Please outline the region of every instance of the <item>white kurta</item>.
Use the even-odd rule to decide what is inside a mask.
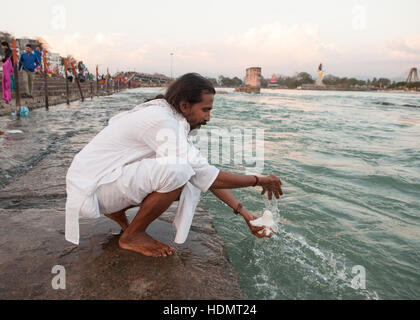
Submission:
[[[214,182],[220,172],[216,167],[209,165],[208,161],[200,155],[199,150],[195,148],[189,139],[190,126],[184,117],[173,109],[163,98],[142,104],[129,111],[121,113],[110,119],[108,126],[101,131],[91,142],[76,155],[68,171],[66,178],[66,189],[67,193],[65,234],[66,240],[79,245],[79,218],[100,218],[100,213],[96,190],[101,185],[115,181],[121,177],[123,166],[146,159],[154,159],[166,162],[170,159],[187,164],[192,168],[189,181],[182,191],[174,224],[177,228],[176,243],[182,243],[186,240],[201,191],[206,192]]]

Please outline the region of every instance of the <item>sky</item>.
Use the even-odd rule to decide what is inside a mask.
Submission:
[[[56,1],[52,0],[32,1],[3,1],[0,30],[10,32],[16,37],[42,37],[49,43],[51,51],[65,55],[70,54],[85,63],[92,72],[98,63],[101,73],[109,67],[111,73],[122,70],[129,70],[178,76],[188,72],[197,72],[208,77],[216,77],[220,75],[244,77],[246,68],[261,66],[263,76],[269,78],[274,74],[291,75],[304,71],[316,76],[319,63],[323,63],[326,74],[360,78],[385,77],[393,79],[405,79],[412,67],[420,68],[420,0],[376,0],[340,1],[320,0],[316,1],[246,0],[176,0],[140,1],[120,0]]]

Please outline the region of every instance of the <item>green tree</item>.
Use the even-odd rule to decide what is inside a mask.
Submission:
[[[243,83],[243,81],[237,77],[231,78],[220,75],[219,77],[218,84],[219,82],[220,86],[227,87],[238,87],[242,85]]]
[[[347,85],[349,86],[353,86],[353,87],[359,84],[358,83],[359,81],[355,78],[351,78],[349,79],[348,80]]]
[[[238,87],[242,85],[243,83],[243,81],[237,77],[234,77],[232,80],[232,84],[234,87]]]
[[[411,82],[406,84],[407,88],[414,89],[414,88],[416,89],[420,89],[420,82]]]
[[[314,84],[315,82],[310,74],[305,72],[299,72],[296,77],[297,83],[298,85],[307,84]]]
[[[264,78],[265,77],[261,77],[261,87],[263,88],[267,88],[269,83],[269,80]]]
[[[219,81],[218,81],[221,86],[226,87],[230,87],[232,86],[231,79],[227,77],[225,77],[221,75],[220,77],[219,75]]]
[[[209,80],[215,88],[216,87],[219,85],[217,79],[215,78],[207,78],[207,80]]]
[[[328,75],[323,78],[323,83],[326,85],[338,85],[340,80],[340,78],[333,75]]]
[[[297,88],[298,84],[297,79],[296,77],[287,77],[285,81],[286,86],[290,89],[294,89]]]
[[[378,81],[379,86],[385,88],[390,86],[391,84],[391,80],[390,80],[386,78],[380,78]]]
[[[287,77],[279,75],[277,78],[277,84],[281,86],[282,86],[286,85],[286,81]]]

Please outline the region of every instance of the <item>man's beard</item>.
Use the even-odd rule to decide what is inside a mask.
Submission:
[[[200,126],[204,126],[207,125],[207,122],[204,121],[204,122],[199,123],[193,127],[192,126],[191,130],[195,130],[196,129]]]

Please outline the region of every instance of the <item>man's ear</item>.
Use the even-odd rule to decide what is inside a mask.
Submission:
[[[180,109],[182,113],[187,112],[190,107],[190,103],[189,103],[186,101],[181,101],[179,105]]]

